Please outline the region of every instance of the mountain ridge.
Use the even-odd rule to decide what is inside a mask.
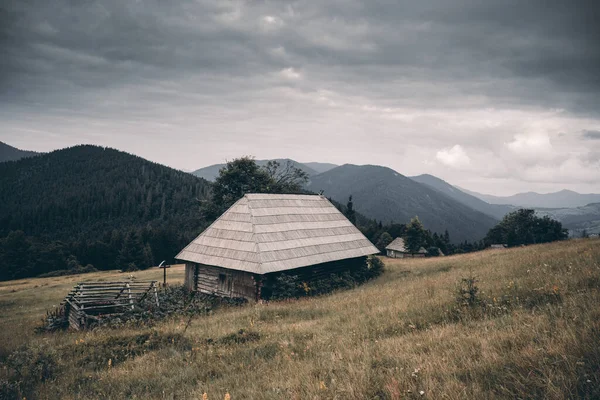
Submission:
[[[369,217],[387,222],[391,220],[401,223],[408,223],[413,216],[418,216],[426,227],[434,232],[442,233],[447,229],[454,242],[481,240],[489,229],[497,223],[497,219],[475,210],[424,184],[415,181],[389,168],[375,165],[361,165],[346,164],[312,177],[306,188],[315,192],[324,191],[324,195],[344,204],[352,194],[356,211]]]
[[[478,211],[500,220],[505,215],[513,209],[513,207],[505,205],[499,205],[491,204],[475,196],[469,194],[463,191],[459,188],[450,184],[442,179],[429,174],[416,175],[409,178],[423,184],[427,185],[456,200]]]
[[[226,162],[221,164],[215,164],[204,167],[191,172],[192,175],[202,178],[210,182],[214,182],[216,178],[219,174],[220,169],[226,166]],[[301,169],[306,172],[310,176],[317,175],[319,172],[306,164],[298,162],[294,160],[287,158],[282,158],[278,159],[273,159],[255,160],[256,164],[260,166],[264,166],[270,161],[275,161],[280,162],[281,166],[285,166],[288,161],[294,166]],[[326,164],[324,163],[312,163],[315,164]]]
[[[36,156],[43,153],[34,152],[36,151],[22,150],[17,148],[9,145],[6,143],[0,141],[0,162],[17,161],[23,158],[31,157]]]
[[[511,205],[519,207],[540,208],[575,208],[584,206],[588,204],[600,202],[600,194],[592,193],[583,194],[571,190],[565,189],[556,192],[546,193],[539,193],[531,191],[519,193],[509,196],[499,196],[484,194],[458,187],[458,188],[466,193],[476,197],[491,204],[504,205]]]

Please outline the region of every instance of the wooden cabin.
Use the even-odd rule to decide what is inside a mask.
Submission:
[[[411,258],[426,257],[427,252],[422,246],[417,253],[412,253],[405,247],[405,243],[403,238],[398,237],[391,242],[386,248],[386,253],[387,257],[394,258]]]
[[[272,285],[276,283],[275,277],[283,272],[312,279],[352,268],[366,256],[379,253],[377,249],[343,214],[324,197],[320,195],[260,194],[246,194],[178,254],[175,258],[186,263],[185,286],[190,290],[226,297],[255,300],[267,297]]]

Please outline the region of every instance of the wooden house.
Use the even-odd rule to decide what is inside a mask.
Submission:
[[[399,237],[393,240],[386,248],[386,253],[387,257],[394,258],[411,258],[426,257],[427,252],[422,246],[417,253],[411,253],[405,246],[404,239]]]
[[[188,289],[226,297],[252,299],[268,298],[274,279],[269,279],[284,272],[305,277],[309,280],[340,272],[355,265],[366,256],[378,253],[377,249],[340,211],[322,195],[246,194],[178,254],[175,258],[186,263],[185,285]]]

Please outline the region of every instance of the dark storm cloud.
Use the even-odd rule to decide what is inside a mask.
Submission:
[[[382,0],[276,1],[212,0],[5,0],[0,2],[0,113],[5,141],[38,151],[84,142],[118,147],[170,165],[193,169],[251,152],[260,158],[295,157],[301,161],[310,156],[321,161],[364,163],[375,159],[406,174],[432,173],[457,184],[473,182],[483,190],[531,190],[534,181],[540,190],[559,190],[553,185],[571,183],[574,190],[596,191],[600,170],[594,140],[600,126],[600,51],[597,1]],[[401,158],[397,144],[403,143]]]
[[[535,106],[565,108],[573,112],[595,112],[600,98],[600,48],[597,44],[600,28],[594,20],[600,7],[591,1],[512,1],[495,2],[470,0],[413,2],[381,1],[368,2],[332,1],[318,6],[311,2],[221,2],[180,0],[171,2],[106,0],[100,1],[26,1],[8,1],[2,8],[1,50],[6,56],[0,64],[4,102],[22,97],[28,99],[50,91],[55,97],[77,91],[148,80],[166,79],[188,73],[253,78],[291,66],[310,67],[314,78],[353,85],[367,96],[390,97],[390,80],[404,79],[446,84],[436,88],[449,98],[451,93],[483,96],[499,104],[527,104]],[[411,93],[411,101],[419,103],[420,93]],[[276,48],[283,49],[281,55],[273,54]],[[270,15],[274,22],[264,21]]]

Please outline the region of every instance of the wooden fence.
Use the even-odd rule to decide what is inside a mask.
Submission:
[[[86,328],[91,322],[98,321],[105,317],[122,314],[128,310],[134,310],[135,306],[149,296],[153,296],[157,306],[159,305],[156,281],[117,281],[115,282],[87,282],[77,284],[66,297],[62,304],[65,308],[65,312],[69,322],[69,326],[77,330]]]

